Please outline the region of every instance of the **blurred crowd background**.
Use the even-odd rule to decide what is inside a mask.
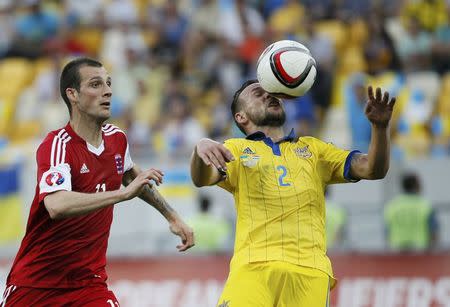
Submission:
[[[187,167],[189,156],[198,140],[204,136],[220,140],[242,136],[230,116],[230,103],[233,94],[243,81],[255,77],[256,63],[262,50],[272,42],[284,39],[297,40],[308,47],[319,65],[316,83],[304,97],[285,101],[287,116],[286,130],[293,127],[298,135],[312,135],[334,143],[343,148],[367,151],[370,140],[370,125],[364,114],[367,85],[379,86],[398,98],[392,125],[392,156],[397,166],[387,184],[397,186],[394,190],[379,191],[369,188],[369,192],[376,195],[372,201],[364,198],[364,189],[347,199],[342,191],[329,202],[354,203],[376,203],[375,210],[380,217],[376,228],[382,238],[385,221],[381,218],[384,204],[403,190],[401,180],[405,163],[415,165],[417,160],[426,161],[417,177],[433,175],[428,184],[436,188],[434,181],[442,182],[447,179],[436,177],[428,161],[448,161],[450,153],[450,9],[448,1],[438,0],[389,1],[383,0],[323,0],[319,1],[273,0],[92,0],[88,1],[26,0],[20,1],[0,0],[0,151],[2,194],[12,208],[1,215],[14,227],[4,227],[4,238],[23,231],[23,221],[26,216],[34,183],[32,175],[36,147],[49,131],[64,125],[68,120],[68,113],[59,93],[59,75],[64,64],[73,57],[86,56],[98,59],[106,66],[113,79],[112,116],[111,121],[127,133],[133,158],[145,164],[168,169],[166,196],[190,203],[186,212],[188,216],[209,212],[216,202],[191,186]],[[329,214],[334,220],[332,227],[337,234],[348,222],[346,212],[334,213],[330,204]],[[232,237],[233,212],[228,206],[217,211],[217,216],[229,222],[222,230]],[[436,202],[447,204],[450,200],[443,189],[433,190],[425,184],[426,194],[435,196]],[[227,239],[228,247],[231,251],[232,239]],[[17,202],[22,203],[23,211],[18,210]],[[329,234],[330,245],[335,234]]]
[[[370,136],[370,127],[363,114],[366,84],[380,85],[398,98],[392,132],[395,145],[394,156],[398,159],[448,156],[450,152],[450,76],[448,72],[450,61],[450,9],[445,0],[388,1],[382,0],[336,0],[306,1],[286,0],[252,1],[236,0],[94,0],[87,1],[27,0],[22,1],[2,0],[0,4],[0,135],[2,147],[26,143],[40,138],[48,131],[68,121],[67,113],[58,92],[58,79],[61,67],[71,57],[84,55],[100,59],[108,68],[113,80],[113,122],[127,131],[134,155],[174,157],[188,154],[198,139],[205,136],[221,139],[240,134],[233,126],[229,109],[232,94],[246,78],[255,78],[255,65],[261,51],[272,42],[283,39],[299,40],[310,49],[318,64],[318,78],[308,95],[285,103],[289,119],[287,125],[303,135],[328,136],[338,145],[366,150]]]
[[[450,176],[450,1],[446,0],[145,0],[0,0],[0,266],[0,283],[5,277],[24,231],[35,186],[35,150],[48,132],[66,124],[69,119],[67,109],[59,94],[59,75],[64,64],[75,56],[88,56],[102,61],[112,77],[112,122],[127,133],[133,159],[144,167],[159,167],[167,173],[161,192],[195,229],[198,242],[192,254],[216,254],[225,252],[226,258],[214,258],[217,283],[205,283],[205,294],[214,302],[221,288],[229,256],[233,247],[234,212],[232,196],[217,188],[194,189],[189,176],[189,157],[197,141],[204,136],[220,140],[242,136],[234,124],[230,112],[231,97],[244,80],[255,77],[255,65],[262,50],[272,42],[284,39],[298,40],[309,48],[318,65],[318,73],[314,86],[304,97],[285,101],[287,116],[286,131],[293,127],[298,135],[311,135],[345,148],[367,151],[370,140],[370,125],[364,115],[367,85],[380,86],[397,98],[392,127],[392,162],[388,177],[381,181],[334,186],[327,191],[327,236],[329,248],[337,253],[360,252],[385,255],[392,251],[437,252],[450,250],[450,195],[447,190]],[[159,265],[152,266],[147,278],[155,278],[152,272],[164,266],[164,255],[175,253],[176,238],[171,236],[164,221],[153,209],[132,202],[133,208],[124,204],[116,206],[108,255],[120,257],[159,257]],[[148,283],[142,285],[139,296],[127,283],[116,285],[124,306],[142,306],[143,301],[153,301],[163,293],[174,296],[173,291],[154,291],[155,297],[149,299]],[[388,278],[416,271],[411,267],[428,267],[430,254],[411,265],[399,258],[394,263],[399,273],[384,268]],[[435,273],[419,275],[429,280],[430,290],[449,258],[444,256],[436,261]],[[361,273],[361,266],[354,275],[376,276],[383,268],[377,257],[375,266],[368,264],[365,269],[375,269],[372,273]],[[135,268],[135,276],[140,276],[147,264],[131,263],[126,269]],[[183,299],[179,306],[212,306],[214,303],[188,303]],[[340,306],[369,306],[341,301]],[[147,306],[170,306],[165,298],[161,303]],[[441,295],[436,300],[448,303],[450,299]],[[344,279],[342,291],[352,289]],[[111,271],[122,267],[116,263],[110,266]],[[136,304],[122,298],[129,294]],[[188,291],[198,289],[185,282]],[[336,268],[339,273],[343,267],[338,260]],[[437,282],[436,290],[447,283]],[[194,283],[199,276],[192,272]]]

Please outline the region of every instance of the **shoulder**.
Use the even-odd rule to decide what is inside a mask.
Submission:
[[[65,162],[66,153],[66,149],[67,145],[72,139],[64,128],[62,128],[57,130],[51,131],[45,138],[40,145],[37,151],[37,158],[39,159],[43,157],[46,157],[50,156],[50,161],[51,165],[57,165]]]
[[[125,132],[118,127],[114,125],[110,124],[106,124],[102,126],[102,130],[104,134],[105,137],[123,140],[125,140],[126,142],[127,138]]]
[[[105,124],[102,126],[102,130],[103,132],[106,136],[110,136],[116,134],[121,134],[125,136],[126,136],[125,132],[123,131],[118,127],[112,124]]]
[[[62,143],[67,144],[71,139],[71,138],[64,128],[63,128],[49,132],[39,146],[38,150],[43,150],[50,147],[59,145],[56,143]]]

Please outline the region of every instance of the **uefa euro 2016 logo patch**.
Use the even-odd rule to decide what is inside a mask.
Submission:
[[[64,178],[62,174],[59,172],[52,172],[47,175],[45,180],[48,186],[51,186],[60,185],[64,182]]]
[[[311,151],[309,149],[309,145],[306,146],[301,148],[295,148],[294,151],[298,157],[305,158],[310,158],[312,155]]]
[[[118,175],[119,174],[123,174],[124,172],[124,168],[122,156],[120,154],[116,154],[115,157],[115,163]]]

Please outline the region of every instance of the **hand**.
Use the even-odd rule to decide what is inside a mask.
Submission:
[[[222,144],[207,138],[202,138],[198,143],[196,147],[197,154],[207,166],[214,165],[218,170],[222,171],[226,171],[226,163],[234,160],[232,153]]]
[[[377,87],[375,97],[373,91],[373,89],[370,85],[368,88],[368,99],[365,110],[365,114],[368,119],[374,126],[384,128],[388,126],[392,116],[393,108],[397,99],[394,97],[389,100],[389,93],[385,91],[382,97],[381,89]]]
[[[177,246],[178,251],[183,252],[181,251],[185,251],[195,245],[194,238],[194,234],[192,228],[191,228],[184,223],[181,219],[177,218],[171,222],[170,223],[170,231],[174,234],[180,237],[182,241],[182,244],[178,245]]]
[[[151,169],[144,171],[140,172],[136,177],[124,190],[125,195],[125,199],[129,200],[141,194],[145,186],[148,185],[152,186],[152,181],[158,186],[162,184],[162,180],[164,175],[162,171],[155,169],[151,168]]]

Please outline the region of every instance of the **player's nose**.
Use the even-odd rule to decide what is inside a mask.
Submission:
[[[104,93],[103,94],[104,97],[110,97],[112,96],[112,92],[111,87],[107,86]]]

